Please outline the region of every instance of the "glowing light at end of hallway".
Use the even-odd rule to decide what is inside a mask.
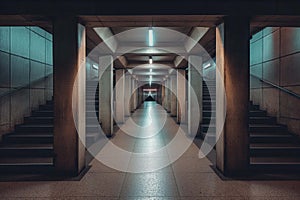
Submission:
[[[149,43],[149,45],[151,48],[154,44],[154,42],[153,38],[154,40],[153,34],[153,30],[151,27],[148,32],[149,41],[148,39]]]
[[[152,64],[153,62],[153,60],[151,56],[149,58],[149,64]]]
[[[152,79],[152,75],[150,75],[149,80],[149,84],[151,87]]]

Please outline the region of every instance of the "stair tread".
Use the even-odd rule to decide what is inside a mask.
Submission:
[[[276,137],[291,137],[291,138],[294,136],[287,134],[272,134],[274,135],[270,134],[266,134],[262,133],[261,135],[255,134],[250,134],[250,137],[271,137],[269,138]]]
[[[45,127],[53,128],[54,127],[53,124],[21,124],[23,125],[18,125],[18,127],[26,128],[27,126],[27,128],[40,127],[47,128]]]
[[[51,157],[14,157],[12,158],[1,158],[0,163],[0,165],[20,165],[18,164],[25,165],[30,165],[35,164],[39,165],[41,164],[46,165],[51,164],[52,166],[53,162],[53,158]]]
[[[53,145],[51,144],[13,144],[15,143],[11,144],[5,144],[7,143],[0,145],[0,149],[28,149],[53,149]]]
[[[13,133],[6,136],[9,137],[53,137],[53,134],[41,133],[29,133],[31,134],[25,133]]]
[[[273,124],[250,124],[249,126],[250,128],[255,127],[265,127],[280,128],[284,128],[284,126],[283,125]]]
[[[250,144],[250,148],[253,149],[272,149],[276,148],[281,149],[290,149],[288,148],[295,149],[300,149],[300,148],[299,144],[291,143],[253,143],[255,144]]]
[[[268,164],[272,163],[273,164],[287,164],[294,163],[296,162],[300,164],[300,157],[251,157],[250,159],[250,163],[255,163]]]

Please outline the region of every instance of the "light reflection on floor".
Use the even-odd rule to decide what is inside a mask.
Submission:
[[[199,199],[251,199],[255,200],[266,199],[275,200],[300,199],[300,181],[259,181],[223,180],[216,175],[211,167],[212,163],[208,158],[198,159],[198,147],[193,143],[188,149],[177,161],[166,167],[157,171],[146,173],[124,173],[108,167],[96,160],[92,161],[90,171],[79,181],[50,181],[28,182],[0,182],[0,199],[39,199],[43,198],[48,199],[54,198],[59,199],[106,199],[110,200],[117,199],[173,199],[188,199],[192,200]],[[120,132],[115,137],[111,139],[119,147],[130,151],[147,153],[162,147],[168,143],[173,137],[174,133],[179,127],[171,117],[167,117],[166,125],[158,134],[150,138],[139,139]],[[151,115],[153,127],[159,124],[159,113],[166,112],[154,102],[150,102],[145,104],[133,114],[134,122],[141,126],[147,125],[150,121],[149,114]],[[168,152],[164,154],[143,157],[137,161],[131,158],[127,164],[132,167],[143,168],[152,167],[168,159]],[[142,134],[147,135],[147,130]]]

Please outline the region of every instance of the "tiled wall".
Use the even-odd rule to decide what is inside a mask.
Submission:
[[[296,93],[300,95],[300,28],[276,27],[267,27],[253,36],[250,42],[250,73],[264,80],[266,80]],[[277,117],[280,123],[288,125],[289,130],[294,133],[300,135],[300,100],[267,84],[263,84],[255,78],[251,77],[250,82],[251,86],[250,95],[251,99],[255,104],[259,104],[261,108],[267,110],[268,114]]]
[[[0,109],[0,135],[13,130],[15,124],[22,123],[24,116],[30,115],[31,110],[35,109],[40,105],[51,99],[53,94],[53,80],[52,76],[53,72],[52,53],[52,35],[38,27],[0,27]],[[16,90],[23,86],[27,87],[20,90]]]

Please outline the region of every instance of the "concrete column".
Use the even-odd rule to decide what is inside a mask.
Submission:
[[[116,104],[115,121],[118,123],[124,123],[125,119],[124,120],[125,112],[124,110],[125,106],[124,104],[125,100],[124,94],[125,88],[125,78],[124,69],[120,69],[116,70],[116,84],[115,88],[116,100]]]
[[[189,68],[188,73],[188,79],[189,83],[188,92],[188,131],[190,135],[196,135],[200,134],[200,125],[202,121],[202,75],[199,73],[202,73],[202,60],[203,59],[198,56],[189,56],[188,61]],[[193,97],[192,92],[193,89],[195,96],[195,98],[191,98]],[[199,121],[195,120],[196,119],[199,114]],[[199,113],[195,112],[195,110],[199,110]],[[195,108],[198,107],[198,109]]]
[[[249,19],[245,17],[229,17],[224,18],[224,23],[218,26],[216,30],[216,51],[217,77],[216,81],[217,85],[216,90],[216,120],[217,134],[220,133],[220,137],[216,145],[217,159],[217,168],[226,175],[232,175],[242,173],[247,170],[249,162],[249,148],[248,119],[249,89]],[[225,91],[220,87],[223,83],[226,91],[226,100],[224,96]],[[222,120],[226,120],[223,128],[222,124]]]
[[[130,101],[131,105],[131,109],[130,109],[132,113],[134,112],[135,108],[135,80],[132,76],[131,79],[131,91],[130,95],[131,95]]]
[[[143,102],[143,91],[142,87],[139,87],[139,105],[140,107]]]
[[[99,59],[99,77],[101,77],[99,80],[99,115],[101,116],[101,120],[102,124],[101,127],[107,137],[111,137],[113,134],[113,57],[111,56],[101,56]]]
[[[162,82],[161,89],[161,104],[164,108],[165,106],[165,87]]]
[[[176,117],[177,115],[177,99],[176,95],[177,91],[177,78],[176,74],[172,74],[170,77],[171,99],[171,111],[170,109],[171,115],[172,117]]]
[[[131,75],[127,74],[126,73],[125,80],[125,106],[124,104],[125,112],[125,117],[129,117],[130,115],[131,109],[130,102],[131,86]]]
[[[65,16],[61,17],[56,17],[53,22],[53,44],[54,72],[54,147],[54,151],[56,156],[54,161],[55,169],[64,174],[77,175],[85,168],[85,149],[84,145],[85,141],[85,80],[86,76],[85,71],[85,56],[86,42],[85,27],[79,24],[76,17]]]
[[[185,78],[186,74],[186,70],[184,69],[178,69],[177,72],[177,109],[177,123],[186,123],[186,80]]]
[[[134,93],[134,110],[136,110],[138,105],[137,100],[137,93],[138,95],[137,88],[138,88],[137,85],[137,80],[134,79],[134,90],[135,88]]]
[[[166,108],[167,112],[171,112],[171,89],[170,91],[171,85],[171,81],[169,76],[166,81],[167,86],[166,91],[166,98],[167,96],[166,101]]]

